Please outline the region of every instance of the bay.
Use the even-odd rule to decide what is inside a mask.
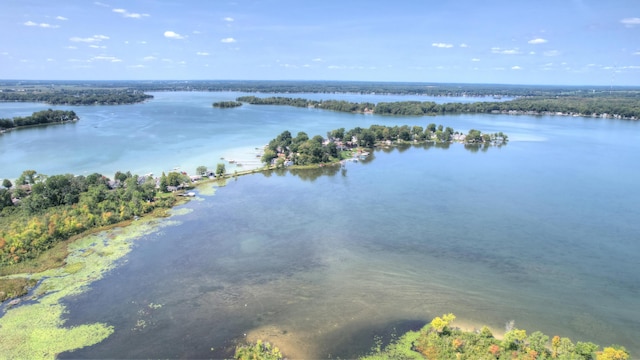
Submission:
[[[316,135],[338,127],[367,126],[372,123],[425,126],[432,122],[466,132],[470,128],[508,133],[512,142],[501,148],[469,149],[459,144],[381,149],[365,162],[349,163],[343,168],[251,175],[232,180],[212,196],[201,195],[185,206],[189,213],[171,218],[181,223],[141,238],[120,266],[81,295],[67,300],[69,325],[101,321],[115,326],[117,332],[102,343],[60,356],[64,358],[205,358],[226,356],[237,340],[261,337],[275,342],[293,357],[353,357],[367,352],[375,338],[417,327],[446,312],[454,312],[464,324],[487,324],[498,330],[513,319],[517,327],[604,345],[619,343],[635,354],[640,353],[638,299],[640,289],[639,192],[635,190],[640,174],[636,165],[640,149],[638,122],[586,118],[470,115],[418,118],[355,115],[296,108],[249,106],[215,111],[209,107],[213,100],[233,99],[238,94],[160,93],[150,103],[120,107],[73,108],[83,119],[74,125],[93,141],[74,144],[76,152],[112,132],[114,144],[120,144],[121,155],[107,148],[104,162],[86,160],[86,170],[78,171],[75,155],[42,171],[39,162],[30,167],[44,173],[131,170],[141,173],[179,167],[189,170],[207,159],[209,167],[229,153],[252,150],[286,129]],[[33,146],[62,139],[66,125],[12,132],[1,136],[3,171],[6,157],[20,157],[21,148],[7,145],[30,141]],[[156,142],[143,137],[156,133],[165,134]],[[128,136],[140,137],[140,147],[127,140]]]
[[[117,171],[128,171],[141,175],[151,173],[158,175],[163,171],[179,170],[194,174],[196,167],[203,165],[215,169],[221,159],[239,161],[244,169],[260,166],[256,148],[260,148],[286,128],[295,135],[299,131],[326,136],[326,132],[339,127],[369,126],[375,117],[358,114],[327,113],[320,110],[276,107],[247,105],[236,109],[220,109],[211,107],[213,102],[233,100],[243,95],[276,96],[272,94],[250,94],[231,92],[157,92],[152,94],[155,98],[147,103],[130,105],[74,107],[27,103],[0,103],[0,118],[10,118],[30,115],[34,112],[48,109],[74,110],[81,120],[76,123],[32,128],[8,132],[0,135],[0,178],[16,179],[24,170],[31,169],[46,175],[69,173],[83,175],[98,172],[110,177]],[[360,102],[401,101],[413,100],[442,102],[491,100],[487,98],[461,97],[457,98],[395,95],[319,94],[285,94],[281,96],[315,99],[335,99]],[[238,165],[226,163],[228,170],[234,171]]]

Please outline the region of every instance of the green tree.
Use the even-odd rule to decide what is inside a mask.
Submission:
[[[181,174],[177,172],[169,172],[167,175],[167,185],[170,186],[177,186],[181,184],[183,179],[182,178]]]
[[[261,161],[266,164],[269,165],[273,159],[277,157],[277,156],[276,152],[270,149],[265,149],[265,150],[262,157],[261,156]]]
[[[503,348],[507,350],[519,350],[527,337],[526,330],[514,329],[505,333],[503,340]]]
[[[167,186],[169,186],[168,179],[165,173],[163,172],[160,179],[160,184],[159,184],[161,191],[165,192],[169,191],[167,189]]]
[[[345,128],[340,128],[338,129],[332,130],[329,135],[330,138],[338,139],[343,140],[344,138],[345,132]]]
[[[582,342],[578,341],[575,346],[574,352],[579,355],[584,359],[587,360],[591,360],[595,359],[595,354],[599,347],[598,345],[591,342]]]
[[[201,165],[196,168],[196,174],[201,175],[205,175],[207,171],[207,167]]]
[[[223,176],[226,172],[225,166],[224,163],[218,163],[216,169],[216,176],[219,177]]]
[[[8,189],[12,187],[13,186],[12,182],[8,179],[4,179],[2,183],[2,185],[3,187]]]
[[[7,189],[0,189],[0,211],[2,211],[5,207],[9,207],[13,205],[13,203],[11,197],[11,192]]]
[[[21,185],[30,184],[35,184],[38,177],[37,172],[34,170],[25,170],[17,180],[17,184]]]
[[[527,341],[531,349],[535,351],[539,354],[546,352],[548,341],[549,343],[549,337],[541,332],[539,331],[535,331],[528,336]]]

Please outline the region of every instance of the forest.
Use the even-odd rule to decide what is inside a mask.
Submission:
[[[141,91],[129,89],[60,89],[38,88],[18,91],[11,89],[3,89],[0,92],[0,101],[29,102],[41,102],[53,105],[111,105],[132,104],[142,102],[154,97]]]
[[[502,146],[508,142],[508,136],[502,132],[491,134],[484,134],[478,130],[471,129],[466,135],[456,131],[452,128],[432,123],[425,128],[418,126],[411,127],[407,125],[397,126],[372,125],[368,128],[357,127],[349,130],[342,128],[329,131],[326,139],[319,135],[310,138],[305,132],[299,132],[295,138],[289,131],[285,131],[269,142],[261,159],[267,165],[272,164],[282,168],[285,164],[303,166],[324,163],[329,163],[353,157],[352,149],[358,147],[371,148],[384,142],[386,144],[426,142],[442,143],[459,142],[469,145],[491,145]]]
[[[299,107],[309,107],[343,112],[360,113],[373,113],[381,115],[415,116],[472,113],[501,114],[554,115],[560,114],[569,115],[603,117],[635,120],[640,119],[640,100],[633,97],[612,98],[600,97],[519,98],[508,101],[492,102],[450,103],[439,104],[429,101],[413,101],[369,103],[356,103],[344,101],[328,100],[309,100],[300,98],[274,97],[261,98],[254,96],[243,96],[236,99],[237,101],[257,105],[285,105]]]
[[[160,182],[164,187],[157,186],[156,180],[151,177],[142,177],[129,173],[117,172],[112,180],[101,174],[96,173],[86,176],[76,176],[69,174],[48,176],[26,169],[13,185],[9,179],[4,180],[0,189],[0,267],[18,263],[27,259],[33,259],[57,243],[86,230],[133,219],[155,210],[169,208],[175,203],[174,194],[165,194],[168,185],[176,185],[189,182],[189,178],[183,174],[171,172],[161,178]]]
[[[0,131],[3,130],[13,129],[23,127],[40,125],[51,124],[58,124],[80,120],[74,111],[68,111],[47,109],[42,111],[34,112],[31,116],[21,117],[16,117],[12,119],[0,119]]]
[[[437,317],[417,331],[410,331],[391,341],[387,346],[383,347],[381,339],[377,339],[369,354],[358,358],[362,360],[492,360],[544,360],[548,359],[569,360],[628,360],[631,356],[623,346],[615,345],[602,348],[595,343],[578,341],[574,343],[570,338],[557,336],[550,337],[539,331],[528,334],[526,330],[516,328],[513,320],[506,324],[504,336],[500,339],[494,336],[490,329],[484,325],[480,330],[464,331],[452,325],[457,316],[450,313]],[[259,340],[255,343],[239,345],[235,350],[234,358],[238,360],[258,359],[263,360],[279,360],[286,359],[281,350],[273,344]]]

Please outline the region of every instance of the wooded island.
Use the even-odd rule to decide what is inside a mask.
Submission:
[[[552,115],[579,116],[636,120],[640,119],[640,101],[633,97],[608,98],[602,97],[520,98],[508,101],[492,102],[450,103],[439,104],[429,101],[380,102],[376,104],[367,102],[363,103],[357,103],[340,100],[310,100],[301,98],[273,97],[260,98],[255,96],[243,96],[236,99],[237,101],[256,105],[285,105],[297,107],[313,108],[343,112],[385,115],[412,116],[432,116],[471,113],[475,114]]]
[[[78,121],[79,118],[74,111],[68,111],[47,109],[42,111],[34,112],[31,116],[21,117],[16,117],[12,119],[0,119],[0,133],[6,130],[16,129],[25,127],[50,124],[62,124],[64,123]]]

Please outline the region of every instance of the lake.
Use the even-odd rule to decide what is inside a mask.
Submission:
[[[375,340],[418,328],[440,314],[454,312],[462,325],[487,325],[499,330],[512,319],[517,327],[604,345],[621,344],[634,354],[639,354],[640,236],[640,194],[635,187],[640,180],[640,124],[630,121],[547,116],[467,115],[429,117],[383,117],[274,106],[246,106],[236,109],[213,109],[210,102],[234,99],[237,93],[153,93],[157,98],[145,104],[72,108],[82,118],[78,123],[17,131],[0,136],[0,177],[16,177],[27,167],[46,174],[103,172],[110,177],[116,169],[142,174],[179,168],[192,173],[198,165],[214,166],[222,158],[236,158],[253,167],[256,149],[284,130],[323,135],[334,128],[376,125],[426,125],[432,122],[466,132],[471,128],[509,134],[509,145],[478,150],[458,144],[380,149],[365,161],[311,171],[253,174],[230,181],[212,196],[203,194],[180,208],[191,210],[169,220],[179,222],[139,239],[133,251],[113,271],[81,295],[67,299],[67,325],[102,322],[115,326],[116,333],[97,345],[61,355],[61,358],[202,358],[226,356],[237,340],[261,338],[274,342],[292,357],[321,358],[334,357],[349,358],[368,352]],[[0,103],[1,117],[26,115],[47,105]],[[350,101],[370,101],[351,94]],[[148,304],[163,304],[151,311]]]

